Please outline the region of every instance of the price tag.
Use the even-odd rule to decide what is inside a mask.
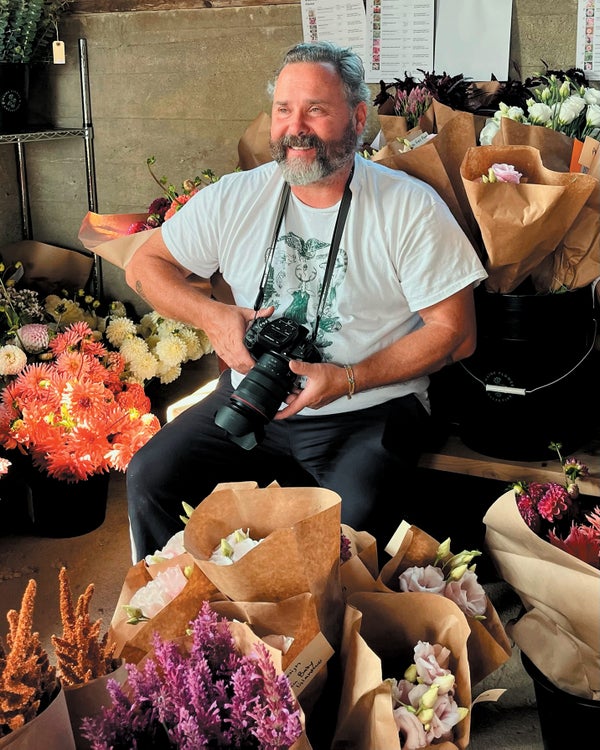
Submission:
[[[64,42],[59,40],[55,40],[52,45],[53,51],[53,60],[54,64],[65,64],[65,51]]]

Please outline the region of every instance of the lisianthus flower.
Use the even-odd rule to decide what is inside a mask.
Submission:
[[[230,565],[237,561],[262,541],[262,539],[255,540],[250,537],[249,530],[237,529],[226,537],[221,539],[220,543],[213,551],[209,560],[219,565]]]
[[[8,459],[1,457],[0,458],[0,477],[5,475],[7,474],[9,469],[12,464]]]
[[[446,584],[443,572],[439,568],[432,565],[428,565],[424,567],[414,566],[408,568],[400,574],[399,578],[400,590],[404,592],[424,592],[440,594],[443,593]]]
[[[463,612],[471,617],[478,618],[482,617],[485,613],[487,605],[487,597],[485,591],[477,579],[476,574],[471,571],[466,570],[459,580],[447,581],[444,591],[444,596],[454,601]]]
[[[501,182],[517,184],[520,183],[522,177],[522,173],[518,172],[513,165],[502,163],[494,163],[489,169],[487,174],[482,176],[482,182],[487,183]]]
[[[134,624],[140,621],[153,618],[183,590],[188,580],[180,566],[176,564],[161,571],[151,580],[147,584],[136,591],[129,602],[125,607],[129,617],[128,622]]]

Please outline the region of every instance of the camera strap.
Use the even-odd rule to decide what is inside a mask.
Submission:
[[[323,312],[333,272],[342,234],[350,206],[352,196],[350,185],[354,172],[354,163],[346,182],[336,219],[330,246],[323,282],[319,298],[315,322],[312,335],[312,341],[316,340],[318,329]],[[258,294],[254,306],[255,313],[259,310],[263,302],[266,285],[274,254],[277,241],[291,192],[289,183],[285,182],[280,198],[276,215],[275,226],[270,246],[268,252]]]

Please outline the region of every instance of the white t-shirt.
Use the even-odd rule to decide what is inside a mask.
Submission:
[[[352,198],[316,340],[325,362],[356,363],[423,325],[418,312],[487,277],[477,254],[445,204],[431,186],[400,171],[393,170],[357,155],[351,186]],[[283,180],[276,162],[271,162],[251,170],[229,174],[199,192],[162,226],[163,238],[171,254],[188,270],[207,279],[219,268],[238,305],[253,308],[257,296],[274,227]],[[274,318],[288,316],[312,330],[339,204],[325,209],[312,208],[301,203],[291,194],[278,237],[261,307],[275,306]],[[301,414],[328,414],[365,408],[414,392],[427,407],[428,376],[412,380],[359,392],[351,399],[343,397],[318,410],[304,409]],[[232,382],[236,388],[243,376],[233,372]]]

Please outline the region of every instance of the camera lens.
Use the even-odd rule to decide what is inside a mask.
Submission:
[[[220,408],[215,415],[215,423],[228,432],[231,440],[247,450],[256,446],[264,434],[263,428],[274,416],[285,398],[290,392],[296,377],[289,369],[287,358],[277,353],[270,352],[262,355],[254,366],[241,382],[230,398],[230,403]]]

